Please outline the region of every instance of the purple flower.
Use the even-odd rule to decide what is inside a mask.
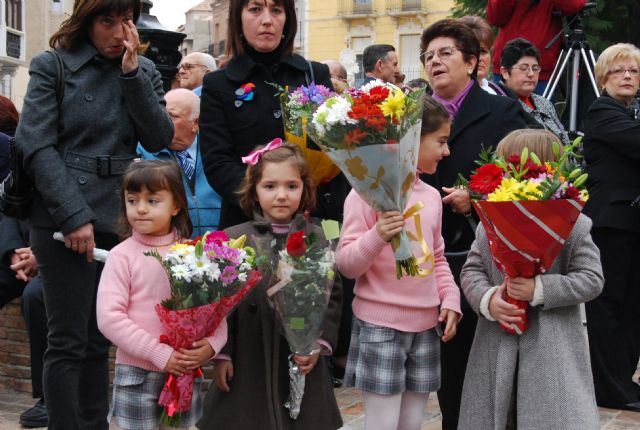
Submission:
[[[219,279],[226,285],[228,285],[234,282],[237,278],[237,272],[235,267],[231,266],[228,266],[223,269],[222,274],[221,274]]]

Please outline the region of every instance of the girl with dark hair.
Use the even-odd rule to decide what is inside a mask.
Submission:
[[[50,45],[55,52],[44,52],[34,57],[30,66],[30,79],[16,136],[17,147],[23,156],[25,169],[33,182],[35,190],[30,216],[32,246],[40,266],[48,318],[48,346],[44,360],[44,388],[49,414],[49,428],[55,430],[108,429],[108,342],[97,329],[95,314],[95,296],[102,265],[93,261],[93,247],[108,249],[119,242],[114,230],[118,209],[118,189],[122,174],[135,156],[138,141],[149,151],[158,151],[170,143],[173,133],[172,122],[165,111],[161,78],[151,61],[138,55],[139,39],[135,22],[140,13],[140,0],[76,0],[72,14],[51,38]],[[63,232],[65,243],[52,240],[55,231]]]
[[[197,426],[201,429],[217,429],[221,427],[238,430],[334,430],[342,427],[342,421],[333,391],[325,358],[335,349],[341,310],[342,292],[340,277],[336,276],[326,313],[322,322],[321,337],[317,341],[320,350],[307,356],[295,355],[293,359],[306,377],[303,400],[299,416],[294,421],[284,405],[289,393],[289,374],[288,359],[290,352],[282,327],[267,299],[266,291],[271,285],[258,284],[228,318],[229,332],[227,344],[215,361],[214,370],[215,386],[211,387],[206,397],[204,414]],[[230,238],[246,235],[249,247],[259,243],[275,243],[281,250],[293,223],[297,226],[304,224],[305,234],[314,234],[323,241],[324,235],[321,229],[305,221],[303,213],[312,209],[315,203],[315,187],[307,162],[297,146],[276,139],[265,147],[261,146],[242,160],[247,163],[246,173],[238,193],[240,205],[247,215],[252,215],[253,220],[226,229]]]
[[[150,261],[145,252],[156,251],[164,256],[175,243],[190,237],[191,231],[187,201],[179,168],[176,163],[154,160],[132,163],[122,179],[122,219],[127,221],[129,237],[111,250],[100,281],[97,302],[97,317],[99,328],[117,347],[112,406],[110,416],[123,430],[157,430],[163,407],[157,403],[166,380],[165,372],[178,376],[194,370],[207,363],[226,344],[227,328],[224,321],[212,336],[196,341],[193,348],[177,350],[159,341],[164,330],[159,318],[155,315],[154,306],[171,295],[169,280],[163,267]],[[181,417],[181,428],[185,430],[196,422],[202,413],[201,378],[195,378],[191,410]]]
[[[456,19],[444,19],[433,24],[424,31],[421,38],[421,59],[425,67],[427,76],[433,90],[433,97],[445,106],[452,118],[451,134],[449,139],[450,155],[441,161],[437,171],[432,175],[424,175],[424,180],[443,193],[442,233],[445,243],[445,254],[458,285],[460,271],[474,237],[474,229],[469,221],[472,216],[469,193],[454,186],[460,173],[467,178],[475,167],[482,147],[495,147],[500,139],[513,130],[525,127],[524,114],[517,103],[509,98],[491,95],[481,89],[476,80],[478,58],[480,54],[480,44],[474,33],[466,24]],[[465,369],[477,319],[473,312],[467,312],[458,327],[458,335],[452,341],[442,345],[442,386],[438,393],[439,402],[443,417],[443,430],[456,429]],[[463,300],[463,312],[469,305]]]

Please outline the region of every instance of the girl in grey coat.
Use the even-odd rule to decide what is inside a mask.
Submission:
[[[459,425],[458,429],[504,430],[508,422],[516,421],[518,430],[556,429],[595,430],[600,428],[585,332],[582,326],[579,305],[596,297],[602,291],[603,279],[598,250],[590,236],[591,220],[581,214],[562,250],[552,266],[546,273],[536,277],[533,297],[527,310],[529,317],[529,328],[520,336],[504,332],[489,310],[491,300],[497,300],[507,283],[493,261],[487,236],[482,225],[478,227],[476,237],[461,275],[462,289],[470,305],[479,317],[465,377]],[[514,311],[512,318],[517,318]]]

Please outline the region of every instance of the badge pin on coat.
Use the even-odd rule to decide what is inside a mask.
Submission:
[[[236,99],[234,103],[236,108],[240,108],[245,101],[251,101],[254,97],[254,92],[255,84],[251,83],[247,83],[240,86],[235,92]]]

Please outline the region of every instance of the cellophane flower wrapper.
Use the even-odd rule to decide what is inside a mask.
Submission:
[[[340,170],[334,163],[312,140],[308,139],[306,126],[318,106],[329,97],[337,94],[322,85],[317,85],[313,82],[308,86],[301,86],[292,91],[287,88],[280,88],[280,99],[283,115],[285,140],[298,146],[306,159],[312,176],[317,184],[322,184],[328,182],[337,176]]]
[[[259,254],[268,256],[273,271],[271,275],[271,286],[267,291],[269,302],[282,326],[284,334],[293,354],[289,357],[290,393],[284,405],[288,409],[292,419],[296,419],[300,411],[304,393],[305,377],[293,360],[293,355],[310,355],[319,352],[318,342],[330,298],[335,275],[335,258],[334,243],[305,232],[303,226],[299,226],[300,230],[296,230],[296,226],[292,226],[292,230],[288,237],[285,248],[276,242],[266,243],[256,242]]]
[[[362,116],[357,111],[356,118],[352,118],[361,93],[357,91],[330,99],[315,112],[313,121],[308,127],[308,133],[336,164],[345,175],[354,190],[374,209],[381,212],[394,210],[404,213],[416,176],[416,170],[419,150],[424,94],[424,90],[418,90],[402,96],[402,89],[375,80],[373,84],[363,87],[363,91],[376,94],[375,88],[385,87],[389,89],[389,95],[378,106],[397,98],[395,106],[401,107],[401,112],[394,115],[384,115],[389,109],[383,110],[383,115],[370,115],[366,109],[371,109],[375,111],[375,107],[362,108]],[[413,276],[418,274],[417,262],[412,252],[410,241],[405,228],[391,243],[396,261],[397,275],[398,279],[405,274]],[[380,100],[380,96],[373,100]]]
[[[491,155],[486,151],[482,151],[480,166],[472,176],[467,185],[473,197],[472,204],[482,223],[488,238],[493,259],[499,270],[507,277],[519,277],[532,278],[547,271],[556,259],[580,214],[588,196],[585,190],[580,190],[587,178],[573,160],[573,149],[581,142],[577,140],[565,148],[564,154],[560,155],[559,144],[554,143],[554,154],[559,161],[542,163],[535,154],[530,154],[526,148],[519,154],[513,154],[505,159]],[[528,327],[528,314],[524,312],[521,323],[512,323],[508,327],[500,326],[506,331],[513,334],[522,334]],[[530,303],[511,298],[505,289],[503,297],[506,301],[526,311]]]
[[[183,348],[190,348],[193,342],[213,335],[224,319],[250,291],[261,278],[261,273],[255,269],[254,260],[255,253],[252,248],[244,247],[245,237],[230,241],[223,232],[213,232],[186,244],[182,243],[174,245],[166,256],[162,257],[156,252],[145,253],[155,258],[162,264],[169,277],[172,293],[171,297],[154,307],[164,330],[160,341],[169,345],[176,350]],[[182,415],[190,410],[192,402],[193,383],[195,378],[202,376],[201,368],[192,373],[177,377],[168,373],[158,403],[163,406],[162,423],[174,427],[179,426]]]

